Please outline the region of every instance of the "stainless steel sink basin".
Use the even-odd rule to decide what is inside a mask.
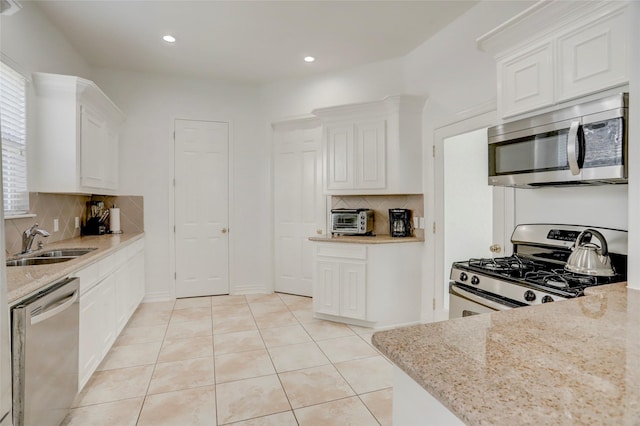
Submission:
[[[33,257],[41,258],[44,257],[50,258],[51,257],[57,258],[58,257],[78,257],[97,249],[95,248],[65,248],[63,249],[59,249],[48,251],[34,255]]]
[[[78,258],[77,257],[47,257],[43,258],[39,257],[33,258],[23,258],[19,259],[9,260],[6,263],[7,266],[25,266],[42,265],[58,263],[64,262]]]
[[[18,259],[9,260],[6,262],[6,266],[26,266],[43,265],[59,263],[69,261],[75,259],[96,249],[97,248],[63,248],[34,254],[30,256]]]

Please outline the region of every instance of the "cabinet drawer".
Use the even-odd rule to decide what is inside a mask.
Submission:
[[[71,276],[74,277],[78,277],[80,280],[80,293],[82,294],[94,286],[98,281],[100,277],[98,263],[94,263],[84,268],[74,272]]]
[[[340,243],[336,244],[326,243],[317,244],[317,248],[316,252],[317,256],[350,259],[367,260],[367,247],[363,244],[350,244]]]
[[[127,259],[132,259],[136,254],[144,249],[144,238],[133,243],[127,247],[126,248],[127,255]]]

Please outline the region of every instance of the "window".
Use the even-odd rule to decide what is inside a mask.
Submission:
[[[26,119],[26,79],[19,73],[0,60],[0,130],[2,145],[2,157],[3,201],[5,216],[13,216],[27,213],[29,209],[29,195],[27,186]]]

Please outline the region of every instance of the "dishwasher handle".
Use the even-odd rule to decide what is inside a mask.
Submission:
[[[45,307],[44,311],[36,315],[31,317],[30,322],[32,326],[46,320],[64,311],[65,310],[78,300],[79,294],[79,290],[76,290],[70,295],[61,299],[54,301]]]

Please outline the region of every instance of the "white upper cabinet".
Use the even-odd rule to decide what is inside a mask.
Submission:
[[[554,0],[539,2],[515,17],[478,39],[478,47],[495,55],[497,65],[498,113],[502,118],[512,117],[580,97],[626,84],[629,80],[629,21],[627,1],[615,1],[570,2]]]
[[[421,130],[422,110],[426,99],[414,96],[399,95],[386,98],[382,101],[333,107],[314,110],[313,114],[321,118],[323,124],[324,156],[324,193],[336,195],[363,194],[402,194],[422,193],[422,145]]]
[[[124,118],[123,114],[103,92],[92,82],[78,77],[43,73],[34,73],[33,78],[36,96],[35,135],[31,142],[29,156],[29,190],[37,192],[85,193],[113,194],[118,188],[118,158],[119,130]]]
[[[552,65],[553,61],[553,55],[552,44],[547,42],[499,61],[498,66],[498,91],[500,95],[499,103],[501,111],[507,112],[508,116],[532,110],[550,105],[554,102]]]

